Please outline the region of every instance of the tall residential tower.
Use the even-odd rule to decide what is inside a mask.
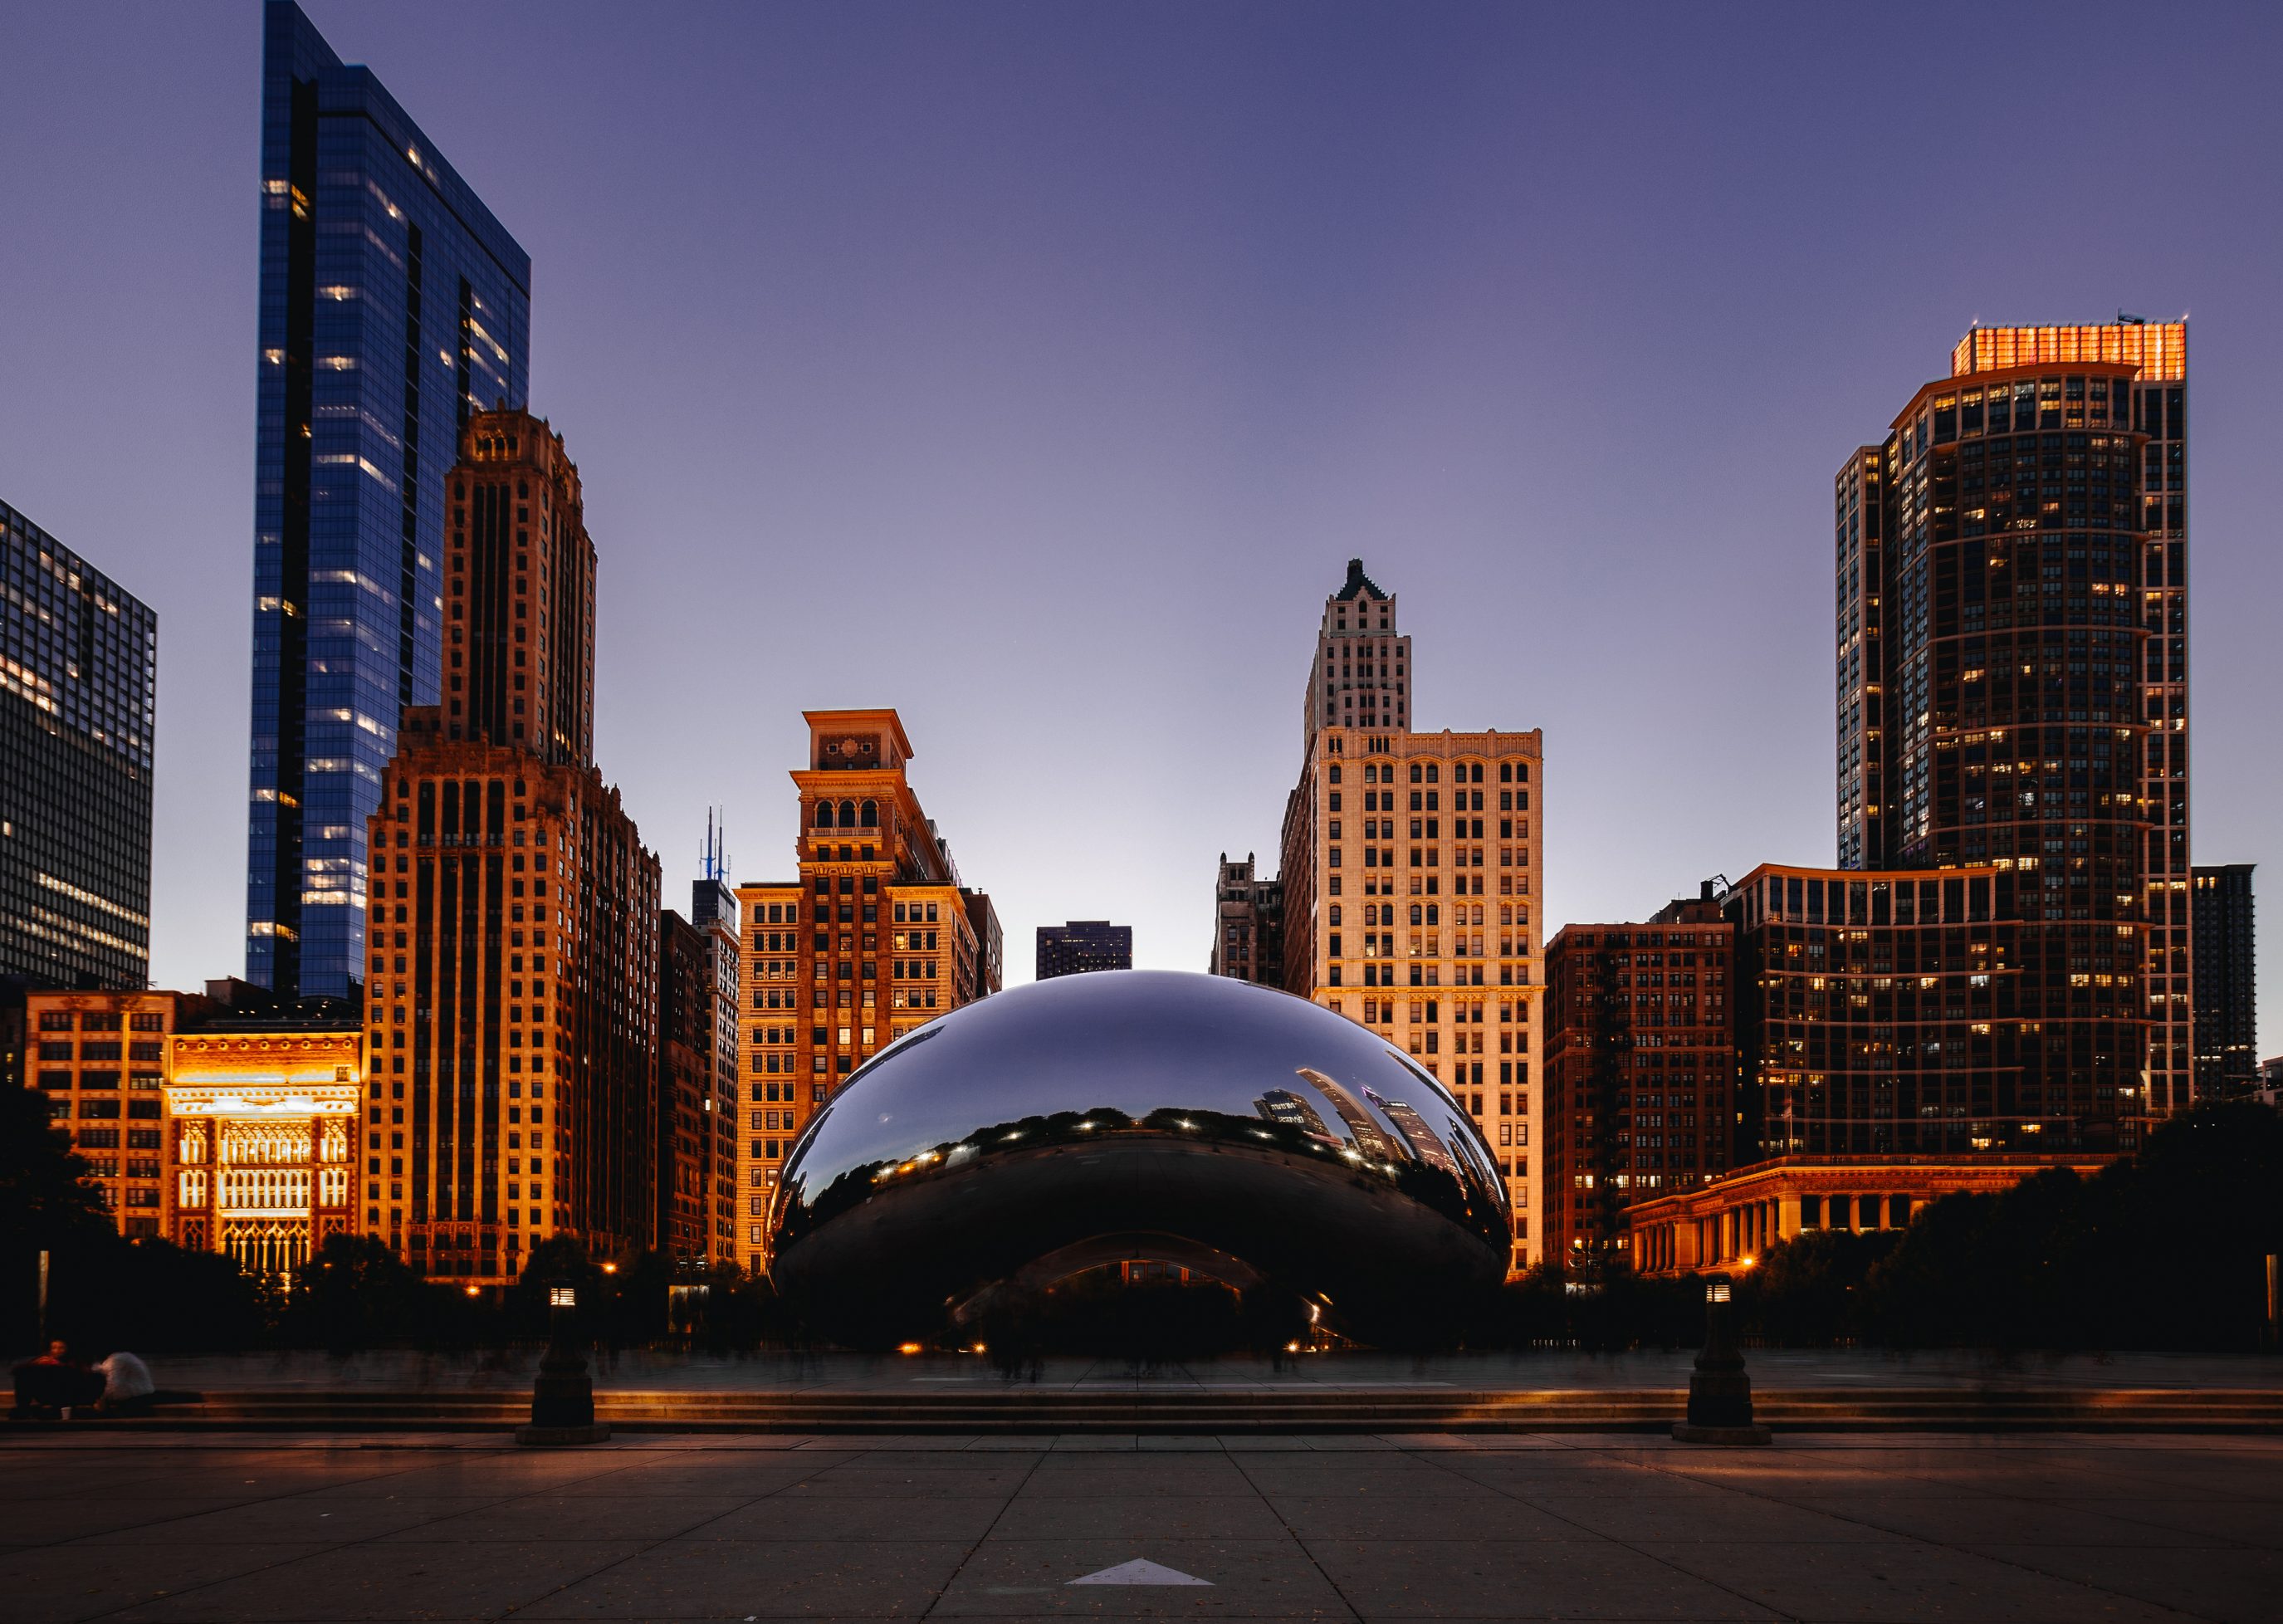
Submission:
[[[367,878],[366,832],[404,707],[440,703],[445,469],[471,410],[526,399],[529,258],[366,67],[344,65],[292,0],[269,0],[264,18],[251,792],[247,886],[246,979],[287,995],[347,995],[362,973]]]
[[[2009,960],[1991,1021],[1975,1026],[1971,1057],[1941,1049],[1941,1069],[1987,1073],[1988,1086],[1895,1096],[1883,1145],[2097,1151],[2130,1147],[2136,1120],[2188,1104],[2184,507],[2170,471],[2183,459],[2186,328],[2123,323],[2087,328],[1975,329],[1957,347],[1951,374],[1918,390],[1878,443],[1852,453],[1836,478],[1835,519],[1837,621],[1839,848],[1843,869],[1868,873],[1987,871],[2016,926],[1966,933],[1968,956],[2003,950]],[[1907,1024],[1885,1035],[1905,1058],[1919,1052]]]

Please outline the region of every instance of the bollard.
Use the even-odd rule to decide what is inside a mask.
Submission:
[[[1773,1441],[1769,1429],[1754,1422],[1750,1383],[1741,1352],[1736,1347],[1728,1323],[1731,1283],[1726,1276],[1714,1276],[1706,1285],[1707,1324],[1705,1345],[1696,1357],[1689,1387],[1687,1419],[1672,1425],[1672,1436],[1679,1441],[1713,1445],[1765,1445]]]
[[[573,1338],[572,1328],[576,1305],[575,1287],[566,1283],[549,1286],[550,1336],[534,1384],[530,1423],[517,1429],[516,1441],[524,1445],[555,1446],[596,1443],[609,1439],[609,1426],[595,1420],[591,1380],[583,1349]]]

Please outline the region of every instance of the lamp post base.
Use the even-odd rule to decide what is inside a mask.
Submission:
[[[599,1443],[607,1441],[612,1433],[608,1424],[596,1422],[584,1425],[525,1425],[516,1429],[515,1437],[518,1444],[529,1446],[571,1446]]]
[[[1738,1446],[1767,1445],[1773,1441],[1769,1427],[1756,1424],[1735,1426],[1697,1425],[1686,1421],[1672,1423],[1671,1436],[1678,1441],[1698,1445]]]

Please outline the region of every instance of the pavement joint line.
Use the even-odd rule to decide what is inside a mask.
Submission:
[[[1791,1624],[1803,1624],[1802,1616],[1743,1593],[1734,1586],[1704,1574],[1694,1573],[1624,1538],[1589,1527],[1548,1503],[1529,1498],[1499,1486],[1471,1480],[1514,1502],[1555,1518],[1591,1539],[1604,1540],[1678,1576],[1709,1587],[1728,1595],[1745,1606],[1770,1612]],[[1636,1470],[1636,1464],[1629,1461],[1619,1463],[1625,1470]]]
[[[386,1533],[370,1534],[360,1539],[340,1541],[318,1552],[306,1552],[234,1573],[183,1586],[165,1593],[170,1599],[281,1568],[313,1557],[329,1557],[340,1550],[374,1543],[388,1536]],[[148,1605],[152,1598],[143,1597],[102,1612],[83,1616],[79,1624],[92,1624],[93,1620],[111,1617],[133,1608]],[[419,1468],[407,1464],[401,1471],[374,1473],[372,1477],[351,1480],[357,1482],[373,1481],[405,1475]],[[309,1492],[305,1487],[288,1494],[261,1498],[242,1503],[262,1504],[272,1499],[282,1500]],[[506,1495],[479,1509],[489,1509],[491,1504],[502,1504],[529,1496],[527,1493]],[[444,1513],[409,1525],[417,1528],[461,1512]],[[487,1453],[490,1458],[498,1458],[510,1453],[507,1449],[495,1449]],[[57,1546],[80,1543],[79,1538],[51,1542]],[[172,1518],[160,1519],[161,1523],[183,1519]]]
[[[687,1527],[640,1543],[637,1549],[619,1558],[587,1571],[521,1603],[512,1604],[493,1616],[502,1621],[514,1617],[539,1603],[549,1600],[578,1585],[584,1584],[676,1540],[687,1538],[697,1530],[783,1494],[813,1477],[846,1463],[836,1461],[819,1464],[813,1471]]]
[[[2134,1604],[2162,1606],[2185,1617],[2208,1620],[2208,1624],[2225,1624],[2222,1621],[2171,1603],[2152,1604],[2145,1599],[2077,1575],[2054,1573],[1983,1550],[1972,1550],[1963,1544],[1952,1545],[1900,1530],[1887,1529],[1831,1508],[1817,1507],[1819,1513],[1850,1524],[1902,1539],[1926,1549],[1964,1553],[2047,1580],[2077,1586]],[[1744,1487],[1725,1484],[1705,1484],[1768,1503],[1800,1510],[1794,1503]],[[1906,1471],[1879,1469],[1873,1475],[1918,1482],[1937,1481]],[[2042,1503],[2027,1496],[2002,1492],[1991,1493],[1991,1497],[2032,1506]],[[1765,1455],[1755,1454],[1754,1463],[1776,1459],[1785,1455],[1805,1453],[1780,1447]],[[1691,1481],[1703,1482],[1678,1471],[1661,1465],[1648,1465],[1645,1468]],[[1752,1602],[1754,1605],[1769,1606],[1765,1602]]]
[[[1003,1520],[1008,1511],[1037,1473],[1050,1450],[1043,1449],[1034,1454],[1022,1479],[1005,1496],[986,1528],[970,1544],[919,1616],[923,1620],[931,1618],[979,1550]]]
[[[1230,1451],[1232,1463],[1245,1477],[1248,1486],[1276,1519],[1300,1553],[1346,1609],[1351,1619],[1360,1621],[1364,1616],[1353,1600],[1329,1571],[1282,1511],[1253,1479],[1246,1462]]]

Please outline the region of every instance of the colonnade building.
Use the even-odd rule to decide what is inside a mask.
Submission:
[[[987,894],[962,886],[947,843],[923,811],[908,778],[912,746],[894,709],[804,712],[810,733],[808,766],[791,774],[800,799],[796,878],[736,887],[744,918],[746,1045],[741,1163],[746,1208],[740,1261],[752,1269],[766,1268],[769,1210],[784,1159],[811,1117],[861,1065],[898,1037],[1001,986],[1002,931]]]

